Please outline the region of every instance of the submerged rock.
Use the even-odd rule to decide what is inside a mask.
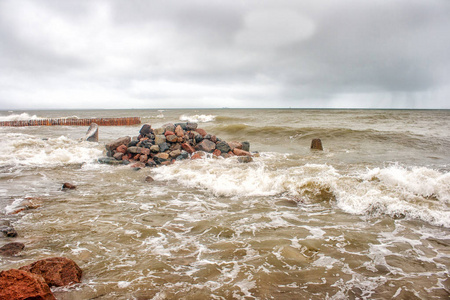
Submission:
[[[70,189],[74,189],[78,188],[74,185],[70,183],[67,183],[67,182],[63,184],[62,189],[63,190]]]
[[[25,246],[23,243],[17,242],[14,242],[6,244],[0,248],[0,255],[5,256],[13,256],[17,254],[25,248]]]
[[[253,158],[250,156],[240,156],[236,159],[238,159],[238,162],[243,163],[248,163],[253,161]]]
[[[63,257],[53,257],[37,261],[29,265],[19,268],[19,270],[25,271],[42,276],[47,284],[50,286],[54,286],[59,287],[81,282],[82,271],[79,267],[73,260]]]
[[[0,299],[24,299],[47,300],[51,300],[56,299],[42,276],[22,270],[11,269],[9,270],[0,272]]]
[[[125,160],[117,160],[113,158],[109,157],[102,157],[97,160],[99,163],[113,165],[120,165],[127,164]]]
[[[0,232],[4,234],[7,237],[17,237],[17,231],[11,226],[4,225],[0,226]]]

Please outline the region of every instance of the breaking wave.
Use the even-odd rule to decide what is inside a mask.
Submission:
[[[43,119],[35,115],[30,115],[27,113],[23,113],[19,114],[11,114],[7,116],[0,116],[0,121],[11,121],[28,120],[34,120]]]
[[[240,164],[234,159],[218,160],[208,159],[178,163],[168,167],[155,169],[156,179],[161,180],[176,180],[187,188],[198,189],[211,193],[216,196],[237,197],[274,196],[272,197],[288,196],[300,204],[322,203],[324,205],[336,205],[345,212],[352,214],[373,216],[386,215],[396,218],[418,219],[434,225],[450,228],[450,174],[423,167],[406,168],[396,165],[384,168],[369,169],[363,173],[347,174],[340,173],[332,166],[325,164],[307,164],[299,166],[281,168],[277,167],[274,157],[279,154],[264,154],[259,158],[255,158],[255,162],[248,164]]]
[[[179,119],[182,121],[192,122],[201,123],[205,123],[215,121],[216,117],[215,115],[203,115],[205,114],[197,115],[184,115],[184,114],[179,117]]]
[[[30,135],[17,133],[9,133],[4,135],[1,144],[3,150],[0,156],[0,165],[2,168],[9,167],[28,166],[33,167],[40,166],[44,167],[91,162],[101,156],[103,151],[99,145],[100,144],[73,140],[63,136],[56,138],[40,139]]]

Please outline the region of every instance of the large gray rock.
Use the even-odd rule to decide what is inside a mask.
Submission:
[[[247,141],[245,141],[241,143],[242,145],[242,150],[249,152],[250,152],[250,143]]]
[[[99,128],[98,124],[94,123],[91,123],[89,129],[88,127],[88,131],[86,133],[84,140],[91,142],[98,142],[98,128]]]
[[[166,142],[166,137],[163,135],[155,135],[155,143],[156,145],[160,145]]]
[[[152,133],[151,125],[149,124],[144,124],[141,128],[139,132],[143,137],[144,137]]]
[[[128,136],[119,138],[116,140],[105,145],[106,150],[111,151],[115,150],[118,146],[123,145],[127,145],[131,142],[131,138]]]
[[[153,129],[153,131],[154,135],[164,135],[165,131],[165,128],[157,128]]]
[[[165,131],[169,131],[174,132],[175,128],[175,125],[171,123],[167,123],[169,124],[166,124],[162,126],[165,130]]]
[[[199,151],[202,151],[210,153],[214,151],[216,148],[216,144],[213,142],[207,139],[205,139],[203,140],[195,146],[195,149]]]
[[[128,164],[129,162],[130,161],[122,160],[118,160],[114,158],[110,157],[102,157],[97,160],[99,163],[113,165],[119,165]]]
[[[189,131],[193,131],[197,129],[198,125],[197,123],[188,122],[186,125],[186,129],[185,130]]]
[[[223,153],[229,153],[227,152],[231,151],[231,147],[229,146],[227,142],[223,141],[221,141],[216,144],[216,149],[220,150]]]
[[[160,150],[160,152],[163,152],[170,149],[169,145],[165,142],[163,144],[162,142],[159,146]]]

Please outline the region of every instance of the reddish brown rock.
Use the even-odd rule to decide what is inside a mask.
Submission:
[[[165,135],[167,139],[167,136],[171,135],[175,135],[176,134],[172,131],[165,131],[164,135]]]
[[[251,153],[248,152],[240,149],[239,148],[235,148],[233,151],[234,154],[238,156],[251,156]]]
[[[121,145],[116,148],[116,152],[125,154],[127,151],[127,146],[125,145]]]
[[[313,139],[311,145],[311,149],[318,150],[323,150],[322,143],[320,139]]]
[[[180,155],[181,155],[181,150],[177,149],[179,150],[170,151],[172,152],[169,153],[170,157],[175,158]]]
[[[21,270],[12,269],[10,270],[0,272],[0,299],[11,300],[15,299],[20,300],[30,299],[37,300],[51,300],[56,299],[42,276],[34,274]]]
[[[216,147],[216,144],[209,140],[205,139],[196,145],[195,149],[198,150],[210,153],[214,151]]]
[[[192,146],[187,143],[184,143],[181,145],[183,149],[184,150],[190,154],[194,153],[195,151],[195,150]]]
[[[114,158],[117,160],[122,160],[122,159],[124,155],[124,153],[120,152],[118,152],[114,154],[113,157]]]
[[[215,149],[213,153],[213,155],[218,157],[219,156],[221,155],[221,151],[219,149]]]
[[[184,135],[184,131],[180,125],[178,125],[175,129],[175,134],[179,137],[183,137]]]
[[[42,276],[47,284],[50,286],[55,286],[59,287],[81,282],[82,271],[76,263],[72,260],[67,258],[61,257],[54,257],[50,258],[37,261],[27,266],[18,269],[21,270],[33,273]]]
[[[131,139],[129,136],[125,136],[127,137],[122,137],[116,140],[105,145],[106,149],[109,151],[111,151],[117,148],[118,146],[123,145],[127,145],[130,143]]]
[[[197,152],[191,156],[192,161],[193,160],[197,159],[201,159],[202,157],[199,152]]]
[[[207,133],[204,129],[199,128],[198,127],[195,131],[201,134],[203,138],[204,137],[208,134]]]
[[[172,143],[176,143],[178,140],[178,139],[177,135],[173,134],[175,135],[168,135],[166,136],[166,140]]]
[[[242,143],[235,141],[230,141],[232,142],[228,142],[229,147],[230,145],[231,150],[233,150],[237,148],[238,149],[242,149]]]
[[[145,182],[149,182],[149,183],[154,181],[154,180],[151,176],[147,176],[145,179]]]
[[[17,254],[22,250],[23,250],[25,246],[23,243],[17,242],[14,242],[6,244],[0,248],[0,255],[7,256],[13,256]]]
[[[210,139],[212,142],[217,143],[217,137],[214,135],[212,135]]]
[[[130,165],[131,169],[132,168],[138,169],[145,168],[146,164],[145,164],[141,162],[136,162]]]
[[[148,156],[144,154],[141,154],[140,158],[139,159],[140,162],[145,163],[148,161]]]
[[[167,153],[159,153],[156,155],[155,156],[161,159],[167,160],[169,158],[169,154]]]
[[[68,189],[76,189],[76,186],[70,183],[64,183],[62,187],[63,190]]]
[[[163,161],[165,162],[161,162],[161,165],[165,166],[173,164],[173,161]]]
[[[146,156],[150,155],[150,151],[151,152],[149,148],[142,148],[141,151],[142,156],[143,155],[148,155]]]

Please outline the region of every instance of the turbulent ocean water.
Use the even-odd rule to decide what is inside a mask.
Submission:
[[[137,116],[154,127],[184,121],[199,122],[199,127],[227,141],[250,141],[251,150],[261,153],[252,163],[240,164],[236,158],[187,160],[163,167],[134,170],[127,166],[110,166],[96,163],[96,159],[105,155],[104,144],[121,136],[136,136],[141,126],[99,127],[99,144],[82,141],[87,128],[74,126],[0,127],[0,218],[11,221],[26,249],[17,257],[0,257],[0,270],[16,268],[46,257],[63,256],[73,259],[84,271],[82,283],[68,288],[52,289],[58,299],[448,299],[450,295],[450,110],[322,110],[216,109],[212,110],[109,110],[0,112],[0,120],[70,117],[76,118]],[[40,204],[39,208],[11,215],[29,199]],[[312,138],[322,139],[324,151],[309,150]],[[77,190],[60,191],[64,181],[76,184]],[[0,237],[0,246],[14,239]],[[155,179],[151,183],[144,181],[148,175]]]

